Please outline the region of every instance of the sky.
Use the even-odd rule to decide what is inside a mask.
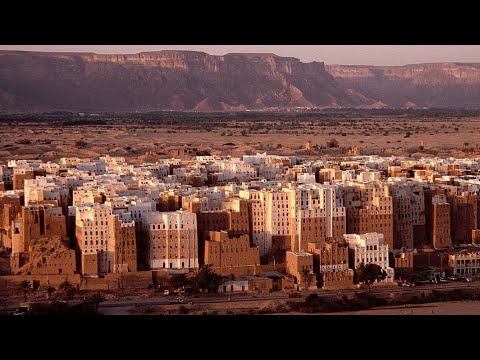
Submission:
[[[480,45],[0,45],[0,50],[50,51],[67,52],[89,52],[113,54],[120,53],[136,53],[145,51],[174,50],[187,50],[202,51],[214,55],[221,55],[234,52],[252,52],[273,53],[280,56],[296,57],[305,62],[318,61],[328,64],[343,64],[348,65],[352,64],[365,65],[399,65],[435,62],[480,62]]]

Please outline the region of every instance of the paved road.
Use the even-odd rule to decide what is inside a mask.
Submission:
[[[404,293],[405,294],[414,294],[429,290],[448,290],[466,288],[480,288],[480,282],[473,283],[449,282],[450,283],[432,284],[426,284],[413,287],[398,287],[394,286],[388,287],[373,287],[369,293],[379,295]],[[271,293],[273,294],[258,296],[233,296],[229,299],[223,295],[222,296],[203,298],[188,297],[184,298],[184,303],[191,303],[195,304],[208,303],[212,304],[216,303],[233,302],[244,302],[266,300],[284,300],[289,298],[285,293]],[[100,304],[99,307],[130,307],[138,305],[147,306],[163,305],[172,304],[169,297],[161,297],[157,298],[147,298],[123,301],[107,301]],[[361,290],[348,290],[334,291],[319,290],[315,291],[310,291],[305,293],[301,293],[302,299],[311,293],[315,293],[321,297],[334,297],[346,295],[352,296]]]
[[[207,303],[242,302],[266,300],[277,300],[288,299],[288,296],[283,293],[279,294],[274,294],[262,296],[234,296],[229,299],[225,296],[217,297],[200,298],[188,297],[184,297],[184,304],[192,303],[195,304]],[[129,307],[139,305],[145,305],[149,306],[160,305],[175,304],[175,302],[171,302],[167,296],[162,298],[157,298],[153,299],[149,298],[124,301],[110,301],[101,303],[98,307]]]
[[[399,294],[399,293],[410,294],[421,294],[421,292],[429,290],[448,290],[466,288],[480,288],[480,281],[472,283],[452,282],[437,284],[426,284],[413,287],[401,287],[397,286],[385,287],[373,287],[370,293],[378,295]],[[221,296],[197,298],[193,297],[184,297],[184,304],[190,303],[197,304],[210,304],[230,302],[249,302],[265,300],[285,300],[289,297],[283,292],[278,292],[267,295],[257,296],[246,295],[248,296],[234,295],[229,299],[223,295]],[[116,308],[131,307],[140,305],[145,306],[151,306],[172,304],[169,297],[164,297],[146,298],[111,301],[107,301],[100,304],[98,308]],[[360,290],[343,290],[337,291],[318,290],[300,293],[301,297],[304,298],[311,293],[315,293],[321,297],[337,297],[345,295],[352,296]],[[16,308],[6,308],[5,311],[14,311]]]

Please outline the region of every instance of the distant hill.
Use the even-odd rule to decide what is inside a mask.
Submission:
[[[0,111],[19,112],[69,111],[100,111],[123,112],[167,110],[218,111],[262,110],[266,109],[358,107],[356,108],[480,106],[480,64],[428,64],[391,67],[325,65],[320,62],[304,63],[295,58],[280,57],[273,54],[229,54],[222,56],[215,56],[200,52],[184,51],[164,51],[122,55],[105,55],[89,53],[48,53],[13,51],[0,51]]]
[[[433,107],[480,107],[480,64],[456,63],[433,63],[431,64],[420,64],[400,66],[358,66],[330,65],[326,66],[327,71],[343,86],[361,93],[367,97],[377,99],[389,107],[404,108]]]
[[[166,51],[143,53],[131,55],[101,55],[90,53],[47,53],[4,51],[0,54],[0,109],[6,111],[42,111],[65,110],[112,111],[193,110],[203,111],[303,107],[367,106],[376,102],[339,85],[325,69],[324,64],[319,62],[303,63],[297,59],[280,57],[272,54],[228,54],[224,56],[214,56],[199,52],[183,51]]]

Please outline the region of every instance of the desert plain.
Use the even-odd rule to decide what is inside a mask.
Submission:
[[[123,156],[133,163],[171,157],[188,158],[197,155],[224,155],[239,156],[261,152],[283,155],[294,155],[317,158],[344,156],[350,154],[411,156],[474,157],[480,154],[478,138],[480,131],[480,115],[473,111],[400,110],[389,113],[374,110],[359,112],[353,110],[344,112],[252,113],[186,113],[164,112],[148,114],[85,114],[81,113],[20,115],[0,114],[0,161],[11,159],[41,159],[45,161],[53,161],[62,157],[95,158],[102,155]]]

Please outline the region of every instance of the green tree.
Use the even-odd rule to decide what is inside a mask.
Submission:
[[[87,303],[94,304],[95,308],[95,311],[97,314],[98,310],[99,304],[105,301],[105,296],[103,293],[97,292],[88,297],[86,301]]]
[[[372,284],[377,281],[381,281],[385,279],[387,275],[385,271],[379,265],[371,263],[365,265],[361,263],[356,270],[357,282],[362,282],[369,287],[369,291]]]
[[[67,280],[63,281],[59,286],[60,297],[66,300],[72,300],[76,292],[77,291],[75,286]]]
[[[170,277],[168,282],[170,287],[171,287],[174,289],[180,288],[186,286],[190,284],[190,280],[187,278],[186,274],[175,274]]]
[[[67,280],[63,281],[59,286],[59,290],[67,290],[72,287],[73,287],[73,284],[71,283]]]
[[[201,291],[199,290],[205,291],[205,290],[209,291],[211,290],[216,291],[223,281],[223,277],[215,272],[210,264],[207,264],[202,267],[197,274],[193,279],[192,284],[193,290],[196,292]]]

